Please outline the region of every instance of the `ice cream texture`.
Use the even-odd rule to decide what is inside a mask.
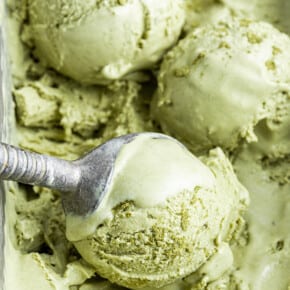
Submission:
[[[114,164],[113,172],[104,198],[101,202],[95,213],[85,218],[70,216],[67,217],[67,236],[69,240],[74,241],[82,240],[93,234],[99,225],[100,225],[107,219],[112,217],[112,209],[127,201],[133,201],[136,206],[142,208],[148,208],[155,207],[163,203],[169,198],[185,190],[197,187],[211,187],[213,181],[213,177],[210,171],[200,162],[181,144],[174,139],[170,139],[165,136],[153,137],[148,134],[142,134],[134,138],[130,143],[123,145]]]
[[[242,214],[248,204],[248,194],[246,190],[238,181],[228,160],[220,149],[212,150],[208,156],[203,157],[204,164],[175,142],[166,139],[153,141],[149,139],[136,141],[126,148],[127,152],[121,152],[121,160],[117,161],[114,185],[109,191],[108,197],[100,206],[100,211],[94,218],[94,224],[98,226],[93,234],[74,242],[77,249],[84,259],[96,268],[97,273],[115,283],[129,288],[160,287],[173,282],[177,279],[182,278],[197,270],[203,264],[217,251],[220,244],[224,242],[228,243],[233,240],[243,224]],[[78,226],[79,237],[82,237],[83,229]],[[123,163],[120,169],[118,162]],[[105,218],[109,213],[112,215]]]
[[[285,0],[259,0],[251,1],[247,0],[237,1],[222,0],[221,2],[231,9],[237,14],[253,18],[253,19],[266,21],[272,24],[283,32],[290,34],[290,22],[289,13],[290,5],[289,1]]]
[[[242,141],[251,142],[258,140],[253,129],[260,120],[267,118],[273,118],[277,115],[278,107],[287,102],[290,88],[290,58],[289,54],[290,44],[289,38],[268,24],[249,20],[232,17],[230,21],[201,27],[193,31],[166,55],[161,66],[158,81],[158,89],[152,105],[153,116],[159,121],[163,130],[184,142],[195,152],[200,152],[218,146],[228,150],[234,150]]]
[[[31,31],[32,41],[36,47],[35,54],[39,59],[58,71],[80,82],[89,84],[106,83],[114,79],[118,79],[131,72],[146,68],[150,68],[162,57],[163,53],[177,41],[185,18],[183,4],[181,0],[170,0],[156,1],[152,0],[98,1],[55,1],[29,0],[29,27]]]
[[[255,115],[257,122],[236,123],[243,127],[250,124],[250,138],[232,136],[235,149],[223,150],[228,159],[218,148],[207,153],[212,144],[195,142],[191,148],[198,157],[195,163],[204,166],[213,178],[213,186],[184,190],[168,196],[167,200],[150,207],[143,207],[131,200],[122,201],[110,196],[114,202],[105,204],[109,214],[87,239],[82,239],[79,246],[85,256],[95,249],[96,257],[91,255],[91,265],[82,258],[73,244],[66,237],[66,226],[59,193],[50,190],[14,184],[6,184],[5,223],[4,290],[118,290],[127,289],[99,276],[93,263],[99,263],[101,271],[112,281],[122,280],[123,285],[130,283],[140,286],[145,280],[133,280],[145,268],[146,272],[145,279],[153,276],[149,269],[158,269],[159,273],[165,268],[163,257],[170,261],[172,284],[158,288],[164,290],[215,290],[219,289],[264,290],[284,290],[289,288],[290,248],[289,222],[290,218],[289,193],[290,115],[287,64],[289,59],[288,36],[279,34],[272,26],[247,20],[248,16],[268,21],[287,33],[287,1],[281,0],[236,1],[186,0],[186,23],[178,45],[172,52],[183,47],[182,42],[196,34],[202,47],[210,50],[218,37],[212,37],[212,44],[200,30],[210,35],[215,35],[207,24],[211,23],[226,41],[220,45],[228,50],[215,53],[225,59],[219,61],[214,74],[212,59],[205,67],[193,66],[198,71],[209,73],[207,82],[200,80],[206,92],[216,95],[227,82],[237,98],[229,98],[233,94],[228,93],[224,104],[219,100],[207,103],[207,97],[202,100],[209,107],[207,117],[216,115],[211,104],[242,120]],[[8,0],[7,28],[13,88],[17,124],[14,130],[13,111],[9,111],[5,119],[4,129],[10,133],[15,144],[27,149],[67,159],[75,159],[110,138],[129,133],[147,131],[163,131],[150,115],[150,105],[160,67],[160,63],[154,63],[148,74],[138,68],[135,74],[125,75],[126,80],[114,81],[107,86],[85,85],[86,63],[82,62],[78,69],[83,75],[82,83],[61,75],[56,69],[50,69],[49,63],[36,47],[28,8],[32,3],[50,6],[43,1]],[[65,9],[95,5],[96,9],[73,10],[80,13],[68,15],[79,18],[79,25],[92,14],[99,15],[97,11],[128,11],[127,7],[138,7],[137,1],[89,1],[79,4],[74,1],[58,1],[56,5],[69,4]],[[271,85],[276,88],[285,87],[262,120],[254,107],[262,104],[256,94]],[[191,232],[203,239],[198,246],[197,239],[187,248],[198,260],[190,262],[188,253],[184,254],[184,259],[172,261],[170,254],[185,251],[181,246],[172,247],[164,237],[170,237],[180,245],[182,241],[189,242]],[[244,96],[249,82],[254,103],[248,113],[241,114],[241,102],[250,100]],[[238,178],[250,193],[250,205],[242,216],[246,202],[233,174],[232,165]],[[216,228],[211,231],[206,230],[207,224],[196,218],[198,214],[208,220],[210,226],[224,224],[214,241],[205,242],[217,233]],[[229,64],[235,63],[225,53],[233,54],[233,48],[247,60],[233,69]],[[218,219],[225,215],[223,211],[233,211],[226,217],[230,225],[209,219],[215,207]],[[186,269],[190,266],[197,269],[184,277],[176,269],[177,261]],[[139,230],[148,229],[137,236],[126,236],[123,230]],[[220,119],[210,117],[205,124],[211,129]],[[188,103],[178,117],[195,110]],[[220,203],[213,194],[214,189],[224,199],[229,196],[229,200]],[[243,22],[233,24],[232,15],[242,15]],[[134,252],[123,243],[135,241]],[[273,62],[267,62],[268,70],[262,64],[268,55]],[[221,67],[225,73],[222,81],[218,81]],[[226,72],[231,69],[235,77],[235,83]],[[52,27],[62,18],[58,16],[51,21]],[[185,46],[179,61],[189,53]],[[198,123],[201,114],[193,114],[193,120]],[[154,1],[154,5],[166,5],[167,1]],[[72,31],[82,29],[72,21]],[[8,92],[4,97],[4,105],[9,105],[6,101],[11,97]],[[227,128],[230,124],[224,116],[220,116]],[[146,261],[154,255],[156,259],[152,265]],[[226,195],[220,193],[223,188],[230,188]],[[236,106],[230,107],[229,100],[236,101]],[[239,47],[248,48],[248,52],[239,51]],[[200,150],[204,152],[203,157],[195,153]],[[257,85],[249,81],[253,75]],[[125,268],[123,272],[115,270],[121,266]],[[224,136],[222,129],[215,136]],[[46,11],[47,19],[51,16],[51,11]],[[221,147],[227,148],[228,144],[221,142]],[[211,207],[203,206],[206,199]],[[68,62],[74,63],[76,58],[72,57]],[[154,237],[151,248],[149,237]],[[10,131],[6,128],[9,119]],[[102,82],[109,81],[101,76]],[[276,13],[283,6],[283,12]],[[143,288],[153,290],[154,286]],[[74,51],[85,49],[81,46]],[[134,19],[126,19],[130,24]],[[267,36],[272,32],[272,40]],[[115,255],[120,250],[122,256]],[[175,78],[168,82],[169,87]],[[168,25],[169,30],[176,28]],[[108,234],[113,233],[115,240]],[[202,63],[202,57],[196,64]],[[114,270],[108,273],[111,266]],[[157,174],[162,177],[162,171]]]
[[[217,23],[221,21],[226,22],[228,18],[232,17],[232,10],[228,6],[223,4],[221,1],[209,0],[185,0],[184,3],[185,3],[186,19],[185,24],[183,29],[186,34],[191,32],[191,31],[199,26],[204,25]]]

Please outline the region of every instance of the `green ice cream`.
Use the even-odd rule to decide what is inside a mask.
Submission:
[[[229,242],[234,238],[242,220],[241,215],[247,203],[247,194],[235,178],[230,164],[220,150],[213,151],[210,158],[203,158],[208,167],[174,142],[151,143],[145,140],[129,146],[121,155],[116,167],[116,174],[108,199],[103,202],[97,214],[92,221],[94,236],[99,234],[100,222],[106,224],[107,234],[118,234],[124,230],[138,230],[141,236],[142,227],[146,228],[150,239],[157,238],[156,243],[168,243],[163,240],[166,236],[158,236],[159,230],[165,233],[169,225],[176,229],[168,233],[173,241],[185,247],[178,252],[174,252],[175,245],[169,244],[164,249],[163,258],[171,253],[172,260],[169,272],[165,263],[159,270],[160,274],[156,276],[151,272],[161,266],[158,259],[160,247],[155,245],[147,256],[140,257],[139,272],[135,275],[130,268],[131,263],[126,263],[126,254],[121,264],[124,273],[128,270],[128,275],[113,272],[104,257],[101,262],[91,254],[95,251],[87,245],[91,238],[76,242],[76,246],[87,261],[96,267],[98,273],[120,284],[135,287],[167,284],[179,277],[183,277],[198,268],[219,251],[220,244]],[[23,147],[71,159],[101,142],[105,136],[113,136],[121,130],[133,128],[143,130],[149,125],[139,109],[145,110],[140,103],[136,102],[140,96],[139,86],[132,82],[117,83],[108,88],[84,88],[47,73],[40,81],[24,82],[23,86],[15,90],[20,133],[19,140]],[[81,273],[88,273],[88,277],[92,277],[92,270],[81,265],[66,278],[62,279],[59,274],[74,266],[66,260],[73,254],[72,245],[66,241],[64,233],[64,215],[61,209],[59,195],[48,190],[30,189],[25,187],[25,191],[18,190],[16,204],[17,216],[14,220],[15,244],[24,252],[38,252],[46,242],[53,250],[54,256],[48,259],[37,254],[26,256],[16,256],[16,263],[30,264],[43,269],[42,275],[50,277],[52,286],[64,289],[73,283],[80,284],[84,278],[78,278]],[[75,131],[80,125],[88,124],[82,128],[89,128],[90,114],[81,114],[91,106],[95,108],[96,116],[93,123],[98,126],[98,107],[102,106],[102,111],[106,117],[103,122],[107,125],[102,138],[95,138],[92,130],[85,134],[86,142],[76,136],[83,131]],[[125,210],[129,200],[129,211],[133,213],[135,222],[122,214],[124,204]],[[147,266],[149,273],[144,273],[145,279],[141,278],[143,259],[150,259]],[[86,237],[88,228],[77,227],[77,238]],[[164,162],[156,164],[156,153]],[[182,251],[191,251],[190,255],[181,256]],[[169,205],[177,213],[172,214],[168,209]],[[155,236],[150,237],[150,229],[154,229]],[[175,271],[178,265],[182,266],[183,271]],[[9,285],[19,285],[9,279]],[[46,110],[42,111],[42,105],[47,103]],[[148,222],[148,212],[153,215]],[[74,114],[63,114],[73,110]],[[191,246],[193,239],[192,233],[196,242]],[[146,247],[141,243],[137,248]],[[182,231],[176,238],[175,233]],[[175,215],[180,217],[175,222]],[[212,214],[218,218],[211,219]],[[107,245],[96,245],[103,248]],[[196,250],[202,246],[204,250]],[[214,229],[209,232],[207,227]],[[204,208],[203,203],[209,205]],[[51,264],[55,265],[52,271]]]
[[[231,9],[219,1],[211,0],[185,0],[186,22],[185,20],[184,31],[187,33],[201,25],[210,24],[216,23],[220,21],[225,21],[230,18],[232,13]]]
[[[160,287],[190,274],[206,263],[209,258],[215,254],[221,244],[230,242],[235,238],[243,223],[242,214],[248,203],[248,193],[238,181],[229,162],[221,150],[217,149],[210,152],[209,156],[203,157],[203,163],[188,152],[173,140],[151,139],[145,136],[137,139],[123,148],[116,162],[116,167],[108,193],[93,216],[83,219],[68,217],[67,222],[68,238],[74,241],[74,245],[86,261],[95,267],[97,273],[115,283],[131,288]]]
[[[290,155],[290,150],[290,93],[285,91],[285,101],[280,104],[278,108],[277,113],[273,118],[269,118],[262,121],[256,126],[255,130],[255,134],[257,135],[259,142],[251,144],[250,148],[261,155],[267,156],[271,160],[282,159]]]
[[[257,137],[254,132],[254,126],[261,120],[265,118],[274,118],[278,113],[280,104],[287,102],[288,95],[290,91],[290,58],[289,54],[290,46],[289,38],[275,29],[269,24],[234,18],[226,23],[222,22],[216,25],[197,28],[184,39],[171,51],[167,55],[162,63],[159,75],[159,86],[152,107],[153,115],[160,123],[164,131],[173,135],[187,144],[193,151],[198,152],[217,146],[232,150],[236,148],[244,139],[248,142],[256,141]]]
[[[72,81],[46,72],[38,81],[24,81],[18,88],[14,90],[15,101],[17,106],[16,110],[18,122],[18,129],[22,132],[19,135],[18,140],[21,146],[31,150],[61,157],[67,159],[75,159],[94,147],[109,139],[123,134],[127,134],[133,132],[152,131],[152,124],[148,116],[147,102],[149,102],[148,97],[146,92],[141,91],[141,87],[137,83],[129,81],[123,81],[115,82],[108,87],[81,86]],[[97,133],[102,130],[102,135]]]
[[[36,55],[49,66],[66,75],[80,82],[87,83],[105,83],[111,80],[118,79],[130,72],[151,67],[159,60],[165,51],[177,41],[184,21],[184,10],[181,0],[169,0],[157,1],[153,0],[97,1],[53,1],[29,0],[29,28],[36,47]]]
[[[110,138],[129,133],[160,130],[149,115],[149,106],[160,64],[153,63],[177,40],[184,17],[180,2],[186,3],[186,26],[180,44],[169,53],[161,68],[158,91],[176,88],[181,105],[169,120],[169,108],[175,108],[175,101],[158,94],[159,109],[154,109],[156,119],[160,120],[163,129],[177,136],[181,131],[186,133],[181,139],[195,151],[205,151],[219,143],[225,148],[238,148],[233,154],[224,153],[229,156],[238,177],[250,193],[251,203],[244,216],[245,223],[241,215],[248,204],[247,193],[237,180],[231,165],[220,149],[214,149],[198,159],[191,156],[192,163],[176,159],[176,167],[167,166],[169,159],[185,154],[163,145],[160,154],[165,160],[162,168],[138,165],[150,163],[150,148],[136,144],[121,156],[119,170],[128,179],[132,173],[141,176],[137,182],[125,183],[121,176],[115,176],[110,194],[95,217],[76,233],[83,237],[73,245],[66,237],[67,227],[59,193],[47,189],[9,184],[5,199],[5,290],[120,290],[125,288],[100,277],[95,271],[113,281],[135,288],[151,285],[145,289],[152,290],[163,285],[162,290],[215,290],[219,289],[284,290],[289,288],[290,246],[289,223],[290,218],[289,183],[290,114],[289,89],[289,39],[268,25],[244,20],[231,20],[232,14],[243,12],[247,16],[254,16],[248,10],[265,3],[254,12],[281,28],[287,27],[287,1],[216,1],[212,0],[160,1],[72,1],[8,0],[9,9],[8,26],[14,98],[17,118],[17,130],[9,130],[15,144],[27,149],[68,159],[75,159]],[[58,74],[57,70],[84,83],[107,82],[118,76],[129,80],[114,81],[108,86],[88,86]],[[135,83],[141,79],[139,68],[155,66],[149,83]],[[138,185],[151,186],[146,200],[139,199],[143,189]],[[97,33],[92,35],[95,26],[108,37],[100,39]],[[149,177],[158,179],[154,184],[143,178],[145,170]],[[192,102],[189,92],[201,97],[199,102]],[[166,182],[166,174],[171,170],[177,178],[171,178]],[[89,39],[98,40],[98,44],[83,45]],[[184,174],[189,174],[188,183],[180,183]],[[140,158],[136,164],[132,159],[131,152]],[[168,130],[180,122],[177,132]],[[49,3],[56,3],[58,11],[52,18],[55,7]],[[207,23],[217,23],[212,26],[196,28]],[[276,13],[283,3],[284,7],[283,13]],[[176,62],[174,76],[170,66]],[[14,114],[9,110],[9,123]],[[186,130],[193,125],[199,130]],[[171,123],[166,127],[163,118]],[[40,11],[42,20],[35,14]],[[110,49],[111,39],[115,50]],[[244,141],[258,140],[248,144]],[[124,32],[125,38],[119,36]]]
[[[232,9],[235,13],[249,17],[259,20],[267,21],[289,35],[290,35],[290,17],[289,19],[290,2],[287,0],[254,0],[256,1],[248,0],[237,1],[225,0],[220,1]]]
[[[245,217],[248,225],[247,236],[248,241],[247,246],[243,247],[236,246],[234,249],[234,254],[236,258],[235,266],[238,270],[233,276],[233,284],[238,285],[243,289],[266,290],[270,290],[275,289],[280,290],[289,289],[290,285],[290,278],[289,274],[290,262],[290,237],[289,232],[290,210],[290,199],[289,195],[290,189],[290,155],[273,157],[272,153],[269,158],[265,153],[265,150],[259,151],[256,147],[254,151],[251,145],[242,150],[234,164],[235,170],[239,178],[251,193],[251,203]],[[289,142],[289,136],[284,140]],[[270,148],[273,149],[275,141]],[[288,122],[288,134],[290,129]],[[267,144],[271,144],[269,139]]]

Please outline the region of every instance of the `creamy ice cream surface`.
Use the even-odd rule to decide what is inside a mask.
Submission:
[[[129,145],[117,160],[115,177],[113,177],[113,185],[105,199],[101,204],[94,217],[94,225],[98,225],[94,234],[83,237],[84,228],[79,224],[74,232],[73,240],[79,238],[74,244],[85,260],[95,267],[97,273],[113,282],[130,288],[159,287],[168,284],[186,276],[195,271],[217,252],[218,248],[223,242],[228,243],[236,237],[243,224],[242,213],[246,208],[248,203],[248,193],[238,181],[229,162],[220,149],[213,150],[208,157],[204,157],[203,161],[206,165],[188,153],[174,141],[163,139],[151,140],[142,138]],[[71,222],[69,217],[67,223]],[[120,162],[122,166],[119,170]]]
[[[54,1],[28,0],[29,10],[29,29],[31,33],[32,40],[36,47],[36,55],[49,66],[66,75],[84,83],[103,83],[120,78],[130,72],[151,67],[162,57],[163,53],[177,41],[184,21],[184,9],[181,0],[170,0],[156,1],[152,0],[98,1]]]
[[[122,0],[72,1],[8,0],[6,22],[13,83],[11,99],[10,92],[4,94],[4,106],[15,105],[15,124],[12,109],[4,118],[10,125],[10,142],[26,149],[70,160],[76,159],[111,138],[125,134],[145,131],[167,133],[178,138],[196,157],[174,141],[138,139],[124,147],[116,164],[115,172],[107,197],[93,216],[82,219],[66,219],[59,192],[37,187],[7,183],[5,199],[5,249],[4,290],[121,290],[142,288],[146,290],[287,290],[290,286],[290,237],[289,164],[290,144],[289,37],[276,29],[287,33],[288,1],[260,0],[253,1],[173,0]]]
[[[267,21],[272,24],[278,28],[283,32],[290,34],[290,22],[289,13],[290,5],[289,1],[285,0],[256,0],[252,1],[248,0],[236,1],[222,0],[223,3],[234,11],[234,13],[242,15],[253,18],[253,19]]]
[[[184,28],[185,33],[187,33],[201,25],[207,24],[211,24],[216,23],[220,21],[225,21],[232,16],[232,12],[231,8],[219,1],[211,0],[184,0],[185,5],[186,19],[185,23]]]
[[[159,121],[163,130],[173,135],[187,144],[193,151],[198,152],[217,146],[232,150],[238,146],[242,140],[252,142],[257,140],[254,131],[254,126],[262,119],[276,116],[278,108],[281,104],[287,102],[290,86],[290,58],[289,54],[290,44],[289,38],[268,24],[260,22],[253,22],[246,19],[232,18],[227,22],[221,22],[217,24],[201,27],[188,34],[174,49],[169,52],[162,63],[159,75],[159,86],[152,107],[153,116]]]
[[[168,197],[169,198],[184,190],[191,189],[198,187],[212,187],[214,178],[209,170],[182,145],[175,140],[164,137],[153,137],[148,134],[142,135],[136,137],[129,143],[123,146],[115,162],[113,171],[106,195],[100,204],[96,212],[86,218],[82,218],[71,216],[67,216],[67,237],[72,241],[77,241],[86,238],[95,232],[96,228],[106,220],[112,218],[112,209],[116,207],[121,203],[128,201],[132,201],[137,207],[144,208],[149,208],[157,206],[164,203]]]

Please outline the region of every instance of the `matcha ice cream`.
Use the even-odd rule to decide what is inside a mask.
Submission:
[[[253,18],[253,19],[267,21],[272,24],[278,28],[283,32],[290,34],[290,20],[289,16],[290,2],[287,0],[254,0],[256,1],[246,0],[238,1],[222,0],[221,2],[223,3],[234,11],[234,13],[242,15]]]
[[[68,1],[8,0],[6,31],[9,37],[9,50],[13,83],[12,91],[17,121],[14,128],[13,111],[9,110],[4,119],[9,123],[10,142],[27,149],[67,159],[76,159],[88,151],[111,138],[124,134],[145,131],[169,133],[180,138],[199,158],[184,155],[194,161],[188,168],[178,157],[185,152],[171,150],[167,143],[158,152],[165,161],[161,170],[148,165],[152,160],[150,146],[135,145],[122,155],[125,166],[120,165],[108,198],[96,216],[85,220],[87,227],[74,228],[78,237],[68,239],[69,231],[58,192],[43,188],[6,183],[5,206],[5,249],[4,290],[128,290],[112,281],[134,288],[152,284],[144,289],[181,290],[215,290],[219,289],[262,290],[284,290],[289,288],[290,249],[289,152],[290,145],[289,58],[289,37],[280,33],[268,24],[244,20],[253,17],[268,21],[287,33],[287,1],[280,0],[236,1],[195,0],[171,1]],[[159,87],[152,108],[162,127],[149,114],[159,71]],[[151,187],[145,199],[139,199],[142,189],[139,185]],[[133,182],[123,182],[133,173],[143,177]],[[239,179],[249,192],[251,203],[247,208],[248,195],[233,173],[233,168]],[[178,92],[178,98],[168,98],[159,92]],[[185,3],[186,21],[180,36],[184,10],[178,3]],[[181,42],[166,56],[161,68],[164,52],[174,46],[176,40]],[[13,100],[9,92],[4,94],[4,105]],[[165,182],[168,171],[178,177]],[[97,44],[92,41],[100,39],[97,32],[103,32],[104,37]],[[241,20],[232,20],[235,14],[243,15]],[[223,149],[207,150],[219,144]],[[140,158],[136,164],[132,161],[133,155]],[[176,166],[167,166],[174,157]],[[143,178],[145,171],[152,180]],[[100,82],[102,86],[90,84]],[[177,130],[168,131],[178,125]],[[143,68],[148,68],[145,76]],[[120,77],[124,80],[111,80]]]
[[[185,9],[186,19],[184,27],[184,31],[187,33],[201,25],[210,24],[216,23],[220,21],[225,21],[231,17],[232,12],[230,8],[219,1],[211,0],[185,0]]]
[[[114,120],[119,110],[119,106],[126,108],[129,103],[135,103],[141,88],[137,83],[131,82],[122,82],[106,87],[87,87],[77,86],[73,83],[62,78],[58,78],[49,74],[47,74],[37,81],[31,82],[27,82],[22,86],[14,91],[15,99],[17,106],[17,116],[20,124],[28,128],[51,129],[52,132],[58,126],[64,130],[64,134],[63,138],[69,139],[76,134],[82,137],[88,138],[92,138],[97,130],[109,121],[112,128],[117,121],[120,128],[121,126],[121,120]],[[125,126],[130,126],[136,131],[141,131],[143,121],[141,117],[136,114],[133,109],[125,110],[134,120]],[[136,104],[137,109],[140,104]],[[128,120],[122,120],[124,123]],[[126,119],[125,115],[122,119]]]
[[[288,158],[287,157],[290,153],[290,96],[289,92],[285,92],[285,101],[280,104],[277,109],[277,114],[272,118],[266,119],[262,121],[255,127],[255,132],[259,141],[260,142],[252,143],[250,148],[254,151],[264,155],[271,160]]]
[[[131,72],[142,69],[152,67],[162,56],[165,51],[174,44],[179,36],[184,20],[184,10],[181,0],[165,0],[161,1],[147,0],[131,0],[119,1],[115,0],[105,1],[54,1],[28,0],[29,24],[28,26],[32,36],[32,41],[36,47],[35,53],[44,63],[62,73],[80,82],[93,84],[98,83],[105,83],[111,80],[118,79]]]
[[[289,70],[290,64],[290,39],[268,24],[260,22],[253,22],[249,20],[234,18],[226,23],[222,22],[211,26],[204,26],[196,29],[184,39],[165,57],[160,69],[158,89],[152,107],[153,116],[159,121],[163,130],[173,135],[187,144],[193,151],[198,152],[217,146],[231,150],[236,148],[243,139],[249,142],[256,141],[257,137],[254,132],[254,126],[262,119],[276,116],[280,104],[287,102],[290,86]]]
[[[220,149],[212,150],[209,155],[202,158],[203,163],[188,152],[173,140],[139,138],[123,148],[116,162],[116,170],[113,176],[113,183],[108,191],[108,195],[94,215],[87,220],[77,220],[78,224],[74,224],[74,220],[69,217],[67,221],[68,238],[72,240],[77,249],[85,260],[95,267],[97,273],[115,283],[131,288],[160,287],[186,276],[195,271],[216,253],[221,244],[232,242],[243,223],[242,214],[248,203],[248,193],[238,181],[228,160]],[[89,227],[80,227],[87,222]],[[96,228],[91,236],[91,228]],[[70,232],[72,224],[75,228]]]

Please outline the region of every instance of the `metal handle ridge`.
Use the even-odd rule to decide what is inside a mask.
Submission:
[[[25,184],[38,185],[66,192],[74,192],[78,185],[80,174],[78,168],[71,162],[53,157],[35,153],[28,151],[0,142],[0,179],[17,181]]]

